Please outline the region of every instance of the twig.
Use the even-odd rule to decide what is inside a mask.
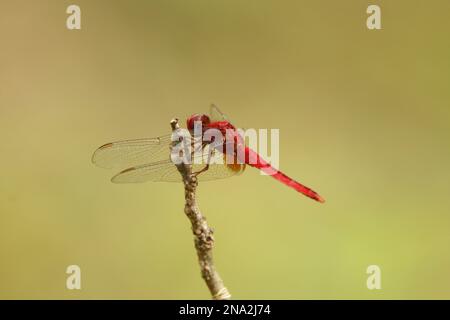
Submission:
[[[182,177],[185,191],[185,206],[184,211],[191,223],[194,236],[194,241],[202,276],[211,293],[213,299],[218,300],[227,300],[232,297],[228,290],[224,285],[220,276],[216,270],[214,265],[212,252],[214,244],[213,230],[208,225],[206,219],[201,213],[196,202],[196,190],[198,183],[197,178],[192,172],[192,164],[179,163],[176,166]],[[173,132],[179,129],[178,119],[174,119],[170,123]]]

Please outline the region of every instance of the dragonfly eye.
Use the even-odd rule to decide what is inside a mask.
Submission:
[[[194,130],[195,122],[200,122],[202,123],[202,127],[203,129],[210,124],[210,119],[207,115],[203,114],[195,114],[191,116],[190,116],[187,121],[187,127],[190,131]]]

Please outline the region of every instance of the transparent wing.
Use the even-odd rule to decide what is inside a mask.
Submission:
[[[205,181],[221,179],[231,177],[243,173],[245,169],[245,164],[241,164],[237,163],[236,158],[233,159],[233,163],[227,165],[225,156],[222,152],[218,151],[217,148],[222,149],[223,147],[222,145],[216,146],[215,148],[214,143],[205,146],[201,155],[202,161],[201,165],[194,162],[193,167],[193,171],[196,172],[202,170],[208,163],[209,165],[208,170],[201,173],[198,176],[199,181]]]
[[[112,182],[117,183],[135,183],[151,181],[156,182],[181,182],[181,176],[173,162],[169,159],[148,164],[132,167],[122,171],[112,178]],[[206,145],[202,153],[198,156],[202,158],[202,164],[193,164],[193,172],[199,171],[205,167],[208,162],[210,165],[208,170],[201,173],[198,176],[199,181],[205,181],[221,179],[241,174],[245,169],[245,164],[226,164],[222,153]]]
[[[211,121],[213,122],[222,121],[226,121],[234,125],[234,123],[230,120],[228,116],[223,113],[216,105],[212,104],[210,105],[209,116]]]
[[[210,119],[212,122],[221,121],[226,121],[230,122],[229,118],[222,112],[221,111],[216,105],[212,104],[211,104],[209,112]]]
[[[108,143],[98,148],[94,153],[92,157],[92,162],[100,167],[107,168],[125,168],[144,164],[155,161],[169,159],[170,154],[169,147],[171,140],[171,134],[160,136],[161,137],[119,141]]]
[[[114,183],[137,183],[150,181],[157,182],[161,181],[172,182],[181,182],[181,177],[177,170],[177,169],[170,159],[165,160],[137,166],[126,169],[114,176],[111,180]]]
[[[246,168],[245,164],[213,164],[215,165],[210,165],[208,170],[199,174],[198,177],[199,181],[209,181],[223,179],[242,174]],[[204,167],[194,165],[194,170],[197,171],[201,170]]]

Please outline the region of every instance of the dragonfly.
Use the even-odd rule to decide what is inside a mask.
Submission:
[[[233,136],[239,138],[233,142],[235,146],[231,149],[236,159],[237,154],[244,155],[240,161],[231,162],[222,160],[231,153],[224,147],[230,142],[225,138],[219,146],[215,143],[202,142],[200,152],[196,154],[204,161],[192,161],[192,172],[197,175],[199,181],[207,181],[221,179],[236,176],[242,174],[248,166],[253,167],[266,173],[281,183],[308,197],[321,203],[326,202],[317,192],[295,180],[273,167],[256,152],[246,145],[226,115],[221,112],[217,106],[211,105],[209,114],[192,114],[186,121],[188,131],[193,132],[195,123],[201,122],[203,130],[214,129],[219,130],[226,137],[226,130],[237,133]],[[182,178],[170,156],[170,148],[173,137],[171,133],[157,137],[117,141],[102,145],[95,151],[92,157],[92,162],[99,167],[110,169],[117,169],[122,170],[110,179],[114,183],[138,183],[150,181],[157,182],[181,182]]]

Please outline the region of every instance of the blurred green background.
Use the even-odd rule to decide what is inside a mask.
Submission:
[[[169,119],[206,111],[211,102],[218,104],[238,126],[249,128],[279,128],[281,143],[280,169],[319,192],[327,201],[323,206],[250,169],[241,177],[199,184],[199,205],[216,231],[215,263],[235,299],[336,299],[450,298],[450,201],[449,197],[450,161],[450,57],[448,1],[291,1],[239,0],[59,1],[2,1],[0,13],[0,165],[0,299],[24,298],[209,299],[208,291],[200,276],[188,219],[183,214],[183,189],[181,184],[159,183],[114,186],[108,179],[117,172],[98,169],[90,161],[91,153],[101,144],[119,139],[150,137],[169,133]],[[82,30],[66,30],[66,7],[74,2],[82,8]],[[366,28],[367,5],[379,4],[382,11],[382,30],[372,32]],[[65,269],[73,263],[82,269],[82,290],[67,291]],[[373,263],[380,266],[382,273],[382,290],[368,290],[366,268]]]

